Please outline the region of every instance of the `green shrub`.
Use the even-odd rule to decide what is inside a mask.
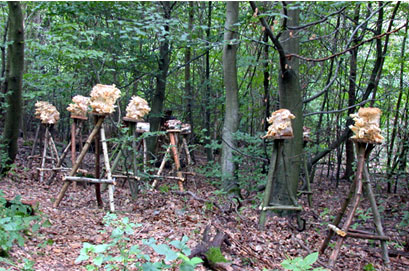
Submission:
[[[171,241],[170,243],[176,250],[172,249],[168,244],[156,244],[156,241],[153,237],[148,240],[143,240],[143,244],[149,246],[158,254],[166,258],[159,262],[152,262],[150,256],[144,253],[138,245],[129,246],[130,240],[129,236],[134,233],[134,229],[140,225],[129,222],[129,218],[125,217],[119,220],[115,214],[108,213],[104,218],[105,227],[110,228],[110,240],[106,243],[98,245],[94,245],[89,243],[84,243],[79,256],[76,260],[76,264],[86,261],[92,261],[86,267],[87,270],[97,270],[103,268],[106,270],[137,270],[149,271],[162,270],[178,267],[178,270],[189,271],[193,271],[196,265],[202,262],[201,258],[196,258],[189,259],[186,255],[190,255],[190,250],[186,243],[189,239],[185,236],[180,240]]]
[[[302,271],[306,271],[310,270],[315,271],[322,271],[327,270],[320,267],[316,268],[312,268],[312,264],[316,262],[318,258],[318,252],[314,252],[316,253],[312,253],[304,258],[300,257],[284,260],[281,264],[282,267],[287,270]]]
[[[42,220],[40,216],[32,216],[32,210],[30,206],[21,203],[19,195],[13,200],[8,203],[4,196],[3,192],[0,189],[0,256],[4,257],[8,255],[9,250],[11,249],[13,245],[17,243],[18,245],[23,246],[24,244],[26,233],[31,232],[29,231],[36,232],[41,226],[45,226],[45,224],[41,224]]]

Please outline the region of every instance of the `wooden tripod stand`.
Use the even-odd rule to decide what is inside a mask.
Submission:
[[[108,155],[107,145],[106,141],[105,132],[103,125],[103,122],[107,114],[100,114],[92,113],[95,117],[95,125],[91,133],[86,141],[69,174],[63,178],[64,184],[56,199],[54,203],[54,208],[58,207],[63,197],[72,181],[81,182],[87,182],[95,184],[96,195],[98,206],[102,208],[103,204],[102,202],[101,195],[100,184],[104,183],[108,184],[109,202],[110,207],[110,211],[115,211],[114,202],[114,191],[115,179],[112,178]],[[86,154],[91,144],[95,138],[95,178],[76,177],[74,176],[78,170],[80,165]],[[105,164],[105,168],[107,173],[107,179],[100,179],[100,143],[102,143],[103,155]],[[98,133],[100,133],[101,139],[98,138]]]
[[[265,226],[267,211],[270,210],[283,210],[302,211],[302,206],[298,206],[297,202],[293,194],[288,181],[286,179],[287,189],[290,198],[293,205],[275,205],[270,203],[271,197],[273,190],[274,178],[275,180],[278,167],[278,163],[283,163],[283,167],[285,172],[284,176],[287,177],[287,168],[285,159],[285,155],[283,151],[284,140],[293,138],[291,137],[273,137],[273,152],[269,170],[268,175],[267,183],[266,187],[263,201],[261,207],[260,205],[261,212],[259,220],[259,229],[264,230]]]
[[[175,129],[165,131],[169,137],[170,144],[167,148],[165,154],[158,170],[157,174],[152,177],[156,178],[152,184],[153,190],[156,186],[159,178],[172,179],[176,179],[178,182],[179,190],[183,192],[184,190],[183,183],[185,179],[181,170],[180,157],[180,152],[178,146],[178,136],[181,132],[181,130]],[[176,176],[163,176],[161,175],[164,168],[171,151],[173,158],[175,164]],[[186,141],[186,140],[183,136],[182,141],[183,149],[186,153],[189,165],[191,162],[190,155]]]
[[[366,141],[357,139],[351,139],[355,144],[357,155],[357,169],[355,179],[352,185],[348,196],[345,200],[340,211],[334,221],[333,225],[329,225],[330,230],[320,249],[321,255],[325,251],[334,232],[339,235],[334,249],[329,260],[329,265],[334,266],[342,245],[346,237],[350,237],[375,240],[380,240],[382,251],[382,257],[385,265],[388,267],[390,263],[387,246],[388,237],[384,235],[381,219],[377,206],[374,194],[370,182],[370,177],[366,162],[375,145],[380,143]],[[359,232],[354,231],[349,228],[359,205],[363,189],[366,189],[366,195],[369,199],[373,216],[375,227],[377,234],[368,233],[359,231]],[[341,229],[338,226],[350,203],[352,198],[352,206],[348,213],[345,221]],[[361,181],[363,176],[365,176],[365,182]]]
[[[39,172],[39,178],[40,182],[43,182],[44,178],[44,171],[54,170],[53,169],[56,161],[57,164],[61,163],[60,162],[59,156],[52,135],[50,131],[52,128],[53,124],[44,124],[46,128],[45,130],[44,137],[44,143],[42,155],[40,168],[36,168]],[[52,164],[52,168],[46,168],[45,166],[46,160],[51,160]],[[50,149],[49,151],[51,156],[47,156],[48,149]]]
[[[138,158],[138,154],[142,153],[143,161],[143,172],[146,172],[147,166],[147,144],[145,138],[141,139],[140,142],[135,141],[137,137],[145,132],[149,132],[149,127],[143,127],[143,124],[147,124],[142,120],[137,120],[125,117],[124,116],[123,120],[125,124],[129,129],[129,134],[132,138],[132,148],[130,153],[132,166],[132,171],[131,175],[125,165],[126,172],[121,172],[118,174],[114,174],[113,177],[118,178],[127,178],[131,192],[132,197],[136,197],[138,191],[138,187],[135,182],[135,180],[140,180],[140,177],[136,175],[138,175],[138,164],[137,162]],[[114,154],[114,161],[112,165],[112,171],[113,173],[119,164],[120,159],[123,155],[127,153],[126,146],[129,142],[123,142],[117,149],[118,153]],[[140,127],[137,126],[141,123]]]
[[[87,118],[82,116],[71,116],[72,120],[73,118],[73,122],[71,125],[71,140],[69,141],[60,157],[58,162],[55,168],[52,169],[53,171],[47,182],[49,186],[53,181],[57,173],[57,171],[67,171],[71,170],[70,168],[66,168],[62,167],[64,161],[70,149],[71,149],[71,157],[72,165],[74,165],[76,158],[76,137],[79,135],[83,125],[83,122],[88,119]],[[82,141],[80,136],[80,144],[82,147]],[[81,169],[77,170],[86,173],[86,171],[84,170],[79,170]],[[76,182],[74,182],[74,189],[76,186]]]

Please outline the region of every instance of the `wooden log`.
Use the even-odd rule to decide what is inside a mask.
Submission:
[[[115,179],[104,179],[92,178],[84,177],[68,176],[64,176],[63,179],[65,181],[83,182],[93,183],[96,184],[100,184],[104,183],[111,184],[115,183]]]
[[[98,132],[102,124],[104,119],[100,118],[92,131],[84,145],[84,146],[80,154],[77,159],[76,163],[74,164],[69,176],[73,176],[77,171],[79,167],[81,162],[85,156],[90,146],[93,139]],[[70,183],[69,181],[66,181],[63,186],[56,199],[53,205],[55,209],[57,207],[58,207]]]

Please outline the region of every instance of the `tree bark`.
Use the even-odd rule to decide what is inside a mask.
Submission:
[[[163,105],[165,97],[168,69],[169,69],[170,57],[169,41],[166,34],[165,34],[160,44],[160,48],[158,64],[158,73],[156,76],[156,87],[154,95],[152,102],[152,106],[149,119],[150,125],[152,131],[159,131],[160,127],[161,119],[163,111]],[[160,3],[164,12],[163,16],[165,20],[169,20],[171,17],[172,2],[164,1]],[[154,153],[157,141],[157,137],[150,137],[146,139],[148,144],[148,149],[150,153]],[[169,25],[165,22],[164,28],[167,34],[169,30]]]
[[[286,30],[282,38],[283,42],[282,44],[271,30],[270,26],[263,17],[258,17],[261,23],[279,55],[279,87],[280,107],[290,110],[296,117],[292,122],[294,138],[285,142],[284,147],[284,152],[286,161],[286,165],[291,165],[291,171],[286,171],[282,163],[278,165],[276,180],[274,183],[272,196],[270,202],[276,205],[291,205],[295,204],[291,195],[296,195],[298,185],[301,162],[302,162],[303,142],[303,121],[302,104],[303,104],[300,86],[298,76],[299,63],[297,59],[293,58],[289,61],[285,54],[299,52],[299,40],[295,31]],[[299,9],[292,8],[287,11],[285,2],[284,5],[287,19],[285,21],[288,27],[299,26]],[[249,1],[254,12],[258,15],[258,9],[253,1]],[[290,182],[287,185],[286,181]]]
[[[192,113],[193,97],[191,79],[191,71],[190,67],[191,55],[191,50],[190,45],[187,45],[187,47],[185,50],[185,64],[186,62],[185,71],[185,88],[186,110],[186,120],[191,126],[192,132],[193,134],[193,118]],[[190,1],[189,4],[189,23],[188,21],[189,41],[191,38],[191,33],[193,29],[193,24],[194,12],[193,1]]]
[[[275,204],[290,205],[294,204],[291,199],[285,180],[287,179],[292,195],[296,195],[298,186],[301,163],[303,158],[303,127],[302,96],[298,77],[299,63],[299,59],[293,58],[286,63],[287,69],[281,72],[279,76],[279,86],[280,108],[285,108],[291,111],[296,117],[292,122],[294,138],[290,140],[286,140],[284,146],[284,152],[286,161],[286,165],[291,165],[291,170],[287,168],[286,171],[280,163],[276,182],[271,199]],[[286,53],[293,53],[298,54],[299,50],[299,40],[296,32],[287,30],[282,37],[283,43],[283,48]],[[288,9],[288,26],[299,26],[299,9]],[[287,173],[287,178],[283,175]]]
[[[8,59],[10,67],[8,74],[6,74],[7,78],[7,92],[8,94],[7,99],[8,105],[5,123],[4,134],[4,139],[6,140],[8,157],[8,163],[13,163],[17,154],[18,148],[17,142],[19,134],[19,130],[21,121],[22,107],[22,84],[24,69],[24,27],[23,23],[24,19],[22,8],[20,2],[8,2],[9,12],[9,25],[8,40],[12,43],[8,45]]]
[[[222,174],[222,181],[224,190],[230,191],[237,186],[235,175],[236,166],[233,160],[233,148],[237,145],[232,135],[238,130],[238,90],[237,75],[236,56],[238,45],[233,40],[237,38],[237,34],[235,31],[236,26],[234,25],[238,22],[239,2],[226,2],[226,17],[224,39],[225,43],[223,51],[223,60],[224,84],[226,93],[225,108],[225,112],[222,135],[223,139],[221,164]]]
[[[357,65],[358,47],[350,51],[351,54],[350,59],[349,87],[348,92],[348,106],[353,106],[356,102],[356,87]],[[351,176],[353,176],[354,149],[352,141],[347,140],[345,143],[346,159],[346,166],[344,174],[343,179],[350,180]],[[358,25],[360,12],[360,4],[358,3],[355,9],[354,22],[356,27]],[[359,41],[357,33],[355,33],[356,37],[354,37],[354,45],[356,45]],[[353,113],[357,109],[351,108],[347,112],[348,116]],[[352,131],[349,131],[348,137],[352,136]]]

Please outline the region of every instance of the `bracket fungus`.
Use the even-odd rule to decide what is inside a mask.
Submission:
[[[267,134],[263,137],[265,138],[274,137],[291,137],[293,136],[293,132],[291,123],[291,119],[293,119],[296,117],[287,109],[280,109],[271,113],[271,115],[267,120],[270,125],[268,128]]]
[[[37,101],[35,104],[35,118],[40,119],[43,124],[55,124],[60,118],[60,114],[57,110],[56,107],[49,103],[45,101]]]
[[[86,117],[88,109],[90,103],[90,99],[89,97],[85,97],[81,95],[77,95],[72,98],[73,103],[69,104],[69,105],[67,108],[68,111],[71,112],[71,115],[76,116]]]
[[[132,96],[132,97],[126,109],[127,115],[126,113],[126,117],[131,119],[138,120],[142,120],[145,115],[149,113],[151,109],[148,104],[148,102],[144,99],[138,96]]]
[[[114,112],[115,105],[116,101],[120,96],[121,93],[119,89],[114,86],[116,85],[106,85],[98,84],[93,87],[91,94],[91,101],[90,105],[94,113],[105,114],[110,114]]]
[[[384,138],[381,134],[381,130],[379,127],[380,120],[380,116],[382,112],[379,108],[360,108],[357,113],[349,115],[355,121],[355,125],[350,125],[349,128],[353,131],[354,135],[352,138],[370,142],[382,143]]]

